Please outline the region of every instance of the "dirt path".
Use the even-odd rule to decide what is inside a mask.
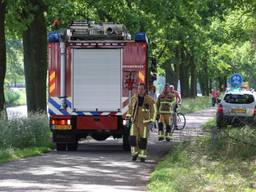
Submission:
[[[114,140],[110,139],[104,142],[86,141],[80,144],[78,151],[74,152],[58,152],[54,151],[41,156],[28,158],[0,165],[0,192],[32,192],[41,191],[54,192],[58,191],[63,192],[94,192],[105,191],[103,192],[145,191],[150,174],[159,160],[169,151],[172,143],[164,142],[157,142],[157,133],[152,133],[149,143],[149,156],[146,163],[132,162],[129,153],[122,151],[121,140]],[[193,136],[197,136],[202,134],[200,126],[212,118],[215,114],[215,108],[211,108],[203,111],[187,115],[187,128],[183,131],[174,133],[173,141],[178,141]]]

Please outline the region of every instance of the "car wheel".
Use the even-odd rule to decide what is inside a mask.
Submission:
[[[64,143],[56,143],[56,150],[59,151],[65,151],[66,149],[66,144]]]
[[[68,151],[76,151],[78,147],[78,142],[73,142],[75,143],[68,143],[67,146]]]

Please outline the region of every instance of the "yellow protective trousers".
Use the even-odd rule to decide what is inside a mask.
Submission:
[[[166,139],[170,139],[171,138],[171,134],[172,118],[172,114],[160,114],[160,117],[158,127],[159,128],[158,131],[158,135],[159,139],[164,139],[166,136]],[[165,130],[164,132],[164,128],[165,126]]]
[[[147,126],[147,124],[140,124],[133,123],[130,130],[130,136],[131,154],[133,156],[137,156],[137,154],[139,158],[146,158],[147,156],[146,149],[147,151],[147,140],[149,136],[149,132]]]

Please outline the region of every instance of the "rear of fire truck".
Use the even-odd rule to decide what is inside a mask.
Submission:
[[[96,24],[92,24],[85,22],[73,22],[67,29],[56,32],[52,32],[48,35],[49,85],[48,109],[50,120],[50,127],[53,134],[53,141],[56,145],[56,149],[60,151],[67,150],[71,151],[77,149],[79,139],[89,137],[98,140],[104,140],[111,136],[114,138],[123,138],[123,148],[129,151],[129,127],[125,125],[125,115],[128,109],[129,100],[136,90],[138,83],[144,83],[147,85],[148,68],[147,61],[147,52],[148,48],[147,39],[145,33],[137,33],[134,40],[132,40],[124,25],[110,23]]]

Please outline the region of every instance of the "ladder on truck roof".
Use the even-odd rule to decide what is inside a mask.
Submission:
[[[129,40],[132,38],[131,37],[126,28],[123,24],[106,23],[96,24],[92,22],[82,21],[74,21],[72,23],[67,30],[67,36],[70,41],[75,41],[80,40],[78,41],[85,40]]]

